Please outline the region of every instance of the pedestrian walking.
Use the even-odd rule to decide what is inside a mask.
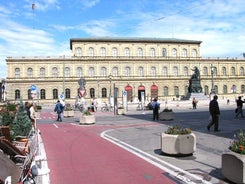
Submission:
[[[211,118],[211,120],[207,127],[208,131],[209,131],[212,125],[214,125],[214,131],[216,132],[220,131],[219,128],[219,119],[220,113],[218,101],[217,102],[218,96],[216,95],[212,98],[214,99],[210,101],[209,106],[209,110]]]
[[[36,109],[35,111],[36,107],[36,104],[34,103],[32,103],[29,110],[30,115],[29,116],[30,118],[35,131],[36,132],[37,132],[36,117]]]
[[[241,114],[241,117],[244,118],[243,111],[243,103],[245,103],[244,99],[243,101],[240,95],[238,98],[238,100],[236,100],[237,105],[236,114],[235,118],[238,118],[239,114]]]
[[[54,111],[57,112],[58,118],[57,116],[57,121],[62,122],[62,113],[64,108],[62,104],[61,104],[59,100],[58,100],[55,106]]]
[[[193,97],[192,104],[194,110],[195,108],[196,110],[197,106],[198,101],[194,98]]]
[[[158,103],[156,98],[155,98],[152,103],[153,113],[153,120],[159,120],[159,112],[160,104]]]

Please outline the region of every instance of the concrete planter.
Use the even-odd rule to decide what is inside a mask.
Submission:
[[[63,111],[63,116],[66,117],[74,117],[74,111],[73,110],[71,111]]]
[[[118,113],[116,114],[121,115],[125,115],[126,114],[126,110],[124,109],[118,109]]]
[[[88,115],[84,116],[84,115],[80,117],[80,123],[78,124],[84,125],[82,124],[87,125],[94,124],[95,122],[95,116],[93,115]]]
[[[222,172],[223,176],[234,183],[243,184],[245,183],[245,155],[240,154],[232,151],[225,152],[227,153],[222,154]]]
[[[165,119],[165,121],[168,120],[173,120],[174,119],[174,115],[173,112],[160,112],[159,115],[159,119],[164,121]]]
[[[171,155],[189,155],[193,154],[196,149],[196,137],[194,133],[183,135],[174,135],[163,133],[162,132],[161,139],[161,151],[166,154]]]

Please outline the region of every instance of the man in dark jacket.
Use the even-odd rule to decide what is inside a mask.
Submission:
[[[213,124],[214,126],[214,131],[217,131],[215,132],[219,131],[219,116],[220,114],[219,105],[217,101],[218,97],[216,94],[213,98],[214,99],[210,101],[209,106],[209,111],[211,116],[211,120],[207,127],[208,130],[210,130],[210,128]]]
[[[159,120],[159,109],[160,105],[157,101],[157,99],[155,98],[152,103],[153,113],[153,120]]]
[[[244,118],[243,111],[243,103],[245,103],[245,101],[242,100],[240,95],[238,98],[238,100],[236,100],[237,106],[237,112],[235,118],[238,118],[238,115],[241,114],[241,117]]]

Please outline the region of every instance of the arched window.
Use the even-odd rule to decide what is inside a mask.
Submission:
[[[198,50],[194,49],[192,51],[192,57],[197,57],[197,51]]]
[[[40,99],[46,99],[46,94],[45,89],[41,89],[40,92]]]
[[[77,77],[82,77],[83,73],[82,74],[82,69],[83,68],[79,67],[77,69]]]
[[[151,76],[154,77],[156,76],[156,67],[151,67]]]
[[[27,100],[32,100],[31,91],[29,88],[27,92],[28,96],[27,98],[29,99]]]
[[[65,67],[65,77],[70,77],[70,68],[69,67]]]
[[[106,68],[104,66],[103,68],[102,66],[100,75],[105,77],[106,76],[107,76]]]
[[[58,90],[57,89],[53,89],[53,99],[58,99]]]
[[[227,94],[228,90],[227,92],[227,85],[224,85],[223,88],[223,94]]]
[[[239,75],[242,76],[244,76],[244,67],[240,67]]]
[[[143,49],[142,48],[138,48],[138,55],[139,57],[143,57]]]
[[[52,70],[52,76],[54,77],[58,77],[58,71],[57,67],[53,67]]]
[[[100,54],[102,57],[106,56],[106,50],[103,46],[100,50]]]
[[[118,56],[118,52],[117,48],[114,47],[112,50],[112,55],[113,57],[117,57]]]
[[[184,69],[184,76],[188,76],[188,67],[185,66]]]
[[[165,48],[163,48],[162,51],[162,57],[167,57],[167,53]]]
[[[131,71],[130,68],[131,67],[126,67],[125,70],[125,76],[128,76],[126,77],[130,76]]]
[[[90,98],[94,98],[95,96],[95,89],[94,88],[90,88],[89,90],[90,94]]]
[[[90,47],[89,50],[89,57],[93,57],[94,55],[94,48]]]
[[[129,48],[125,48],[125,56],[128,57],[130,56],[130,49]]]
[[[70,98],[70,89],[66,88],[65,91],[65,98],[68,99]]]
[[[174,95],[177,96],[179,95],[179,87],[178,86],[174,86]]]
[[[206,84],[204,87],[204,93],[205,95],[209,94],[209,88]]]
[[[150,52],[150,56],[153,57],[155,57],[155,49],[153,48],[151,48]]]
[[[143,67],[139,67],[138,70],[138,76],[141,77],[145,74],[144,73]]]
[[[15,68],[15,78],[20,78],[20,68]]]
[[[76,52],[76,56],[79,57],[83,56],[82,55],[82,49],[79,47],[75,49],[77,50],[74,52]]]
[[[42,67],[40,69],[40,77],[45,77],[45,69],[46,68]]]
[[[216,85],[215,84],[214,89],[216,94],[218,94],[218,86]]]
[[[232,85],[231,89],[232,93],[236,93],[237,89],[236,85]]]
[[[235,67],[231,67],[231,75],[234,76],[235,76]]]
[[[185,49],[182,49],[182,57],[187,57],[187,49],[183,48]]]
[[[102,98],[106,98],[107,96],[107,92],[106,88],[102,88]]]
[[[168,76],[168,68],[167,67],[163,67],[162,74],[163,72],[163,76]]]
[[[27,71],[27,76],[30,78],[34,77],[33,76],[33,69],[32,68],[28,68]]]
[[[225,76],[227,75],[226,71],[226,67],[222,67],[222,75]]]
[[[241,85],[241,93],[243,93],[244,95],[245,91],[245,85]]]
[[[20,98],[20,90],[15,90],[15,100],[19,100]]]
[[[204,76],[208,76],[208,68],[207,67],[203,67],[203,74]]]
[[[174,66],[173,69],[173,74],[174,76],[178,76],[178,67]]]
[[[94,77],[94,67],[90,67],[89,70],[89,75],[90,77]]]
[[[172,57],[177,57],[177,49],[173,48],[172,51]]]
[[[169,95],[169,91],[167,86],[164,86],[163,92],[164,94],[162,95],[167,96]]]
[[[117,67],[113,67],[112,70],[112,76],[118,76],[118,68]]]

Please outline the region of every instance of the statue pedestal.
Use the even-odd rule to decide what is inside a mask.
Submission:
[[[209,97],[204,95],[204,93],[188,93],[187,95],[187,99],[192,100],[194,98],[198,100],[205,100],[209,99]]]

